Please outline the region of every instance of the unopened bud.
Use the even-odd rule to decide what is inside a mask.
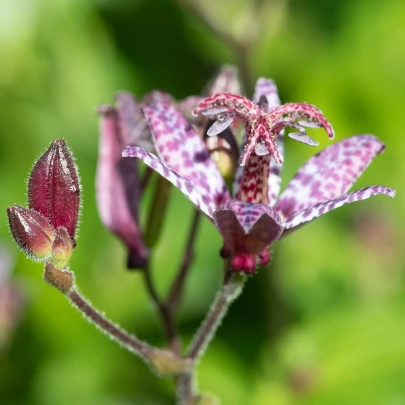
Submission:
[[[72,241],[65,228],[61,227],[55,231],[56,235],[52,245],[52,254],[51,259],[54,264],[59,268],[64,268],[68,263],[70,259],[73,252],[73,246]]]
[[[28,255],[37,260],[42,260],[50,256],[52,248],[52,244],[55,234],[54,230],[45,217],[37,212],[17,206],[12,206],[7,209],[10,227],[13,237],[20,248]]]
[[[265,250],[259,254],[258,258],[258,262],[261,266],[265,266],[265,265],[269,264],[270,260],[270,254],[268,250]]]
[[[77,170],[72,156],[64,140],[60,139],[52,142],[49,148],[37,161],[32,170],[28,185],[28,189],[29,207],[40,213],[48,219],[52,226],[56,229],[61,226],[65,228],[70,236],[74,238],[77,225],[80,205],[80,188]]]
[[[74,274],[70,271],[66,270],[62,270],[58,268],[50,262],[46,262],[45,269],[43,277],[46,282],[52,286],[56,288],[65,294],[71,290],[74,285]]]
[[[254,274],[256,270],[256,259],[254,255],[252,254],[240,254],[232,258],[231,263],[231,268],[233,271],[246,273],[247,274]]]

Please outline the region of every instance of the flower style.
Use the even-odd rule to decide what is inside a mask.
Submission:
[[[231,269],[253,274],[258,263],[263,264],[269,261],[268,247],[285,235],[325,213],[348,203],[363,200],[378,194],[395,195],[394,190],[380,186],[372,186],[347,194],[348,190],[376,156],[384,150],[384,145],[373,135],[355,136],[332,145],[310,159],[298,172],[277,200],[280,189],[280,168],[272,162],[281,163],[283,155],[283,127],[291,126],[300,130],[299,140],[307,138],[302,126],[323,126],[330,137],[334,135],[330,124],[316,108],[307,104],[288,104],[280,106],[276,87],[271,80],[260,78],[257,83],[253,102],[236,95],[214,96],[200,102],[195,111],[209,115],[222,113],[211,132],[218,133],[218,125],[226,121],[225,129],[236,116],[243,120],[247,130],[247,145],[242,162],[247,164],[235,175],[232,199],[217,167],[210,158],[205,145],[196,131],[171,104],[163,103],[157,108],[144,108],[144,112],[153,136],[156,150],[160,159],[140,147],[126,147],[122,156],[138,158],[163,176],[179,189],[205,214],[214,222],[225,240],[220,255],[231,258]],[[215,105],[218,98],[224,101],[224,105]],[[263,152],[263,140],[268,151]]]
[[[208,131],[208,135],[215,135],[221,132],[230,125],[236,116],[244,122],[247,136],[247,143],[240,163],[243,167],[254,149],[256,154],[260,156],[270,153],[277,165],[282,166],[282,159],[277,150],[275,139],[285,127],[291,127],[299,130],[299,133],[290,134],[291,138],[315,147],[319,144],[306,134],[304,127],[324,127],[330,139],[334,138],[333,128],[320,111],[315,106],[305,103],[290,103],[274,106],[274,98],[269,99],[262,93],[256,93],[257,103],[253,102],[242,96],[230,93],[219,93],[203,100],[195,107],[194,114],[211,115],[221,114],[212,128]],[[270,92],[274,84],[260,79],[256,87],[266,92],[265,88],[268,84]]]

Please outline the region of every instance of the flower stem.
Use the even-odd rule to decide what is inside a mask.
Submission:
[[[177,354],[180,352],[180,344],[178,335],[175,326],[171,310],[159,297],[154,284],[151,275],[151,271],[148,265],[144,272],[146,287],[149,294],[162,320],[163,328],[171,350]]]
[[[214,336],[220,324],[227,312],[230,306],[241,293],[246,277],[232,272],[228,270],[223,285],[212,305],[200,328],[197,332],[189,347],[187,354],[187,357],[196,361],[202,354]]]
[[[184,286],[185,281],[194,255],[194,246],[196,238],[201,215],[200,211],[196,210],[194,212],[193,219],[191,224],[186,246],[181,265],[170,289],[167,300],[167,304],[166,304],[170,311],[175,311],[180,304],[183,292]]]
[[[232,303],[239,297],[246,279],[246,277],[236,273],[232,273],[228,268],[229,262],[225,261],[226,271],[223,284],[214,301],[209,311],[200,328],[195,335],[188,349],[186,358],[191,360],[194,366],[190,373],[185,374],[177,378],[176,383],[177,394],[181,405],[190,405],[198,402],[200,395],[195,387],[194,372],[196,363],[214,336],[218,328]]]
[[[144,361],[149,362],[152,353],[154,349],[146,343],[140,340],[136,337],[128,333],[116,325],[106,318],[99,312],[73,287],[70,291],[65,294],[74,307],[76,307],[89,321],[97,326],[101,331],[105,333],[113,340],[122,346],[143,359]]]

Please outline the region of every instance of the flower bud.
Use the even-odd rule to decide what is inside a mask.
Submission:
[[[28,185],[28,191],[29,207],[45,216],[56,230],[60,226],[65,228],[70,236],[74,238],[77,225],[80,205],[80,187],[77,170],[72,156],[64,140],[60,139],[52,142],[49,148],[38,160],[34,166],[31,173]]]
[[[61,227],[56,230],[55,234],[55,238],[52,245],[52,253],[51,260],[58,268],[62,268],[66,267],[70,259],[73,252],[73,246],[72,241],[65,228]]]
[[[50,256],[52,248],[52,243],[55,237],[55,231],[44,216],[32,210],[30,210],[17,206],[12,206],[7,209],[10,227],[13,237],[20,248],[28,255],[35,259],[41,260]]]
[[[127,264],[128,268],[141,268],[145,266],[148,255],[148,251],[144,244],[138,223],[138,209],[140,194],[137,163],[135,159],[122,159],[122,150],[125,146],[120,136],[118,115],[115,108],[107,106],[101,106],[98,111],[102,116],[100,124],[100,132],[99,153],[97,169],[96,188],[97,205],[100,217],[104,225],[124,242],[128,249],[128,259]]]

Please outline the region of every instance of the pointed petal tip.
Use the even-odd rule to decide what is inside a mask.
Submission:
[[[128,146],[126,146],[124,150],[122,152],[122,157],[126,158],[135,156],[134,155],[134,149],[138,147]]]

